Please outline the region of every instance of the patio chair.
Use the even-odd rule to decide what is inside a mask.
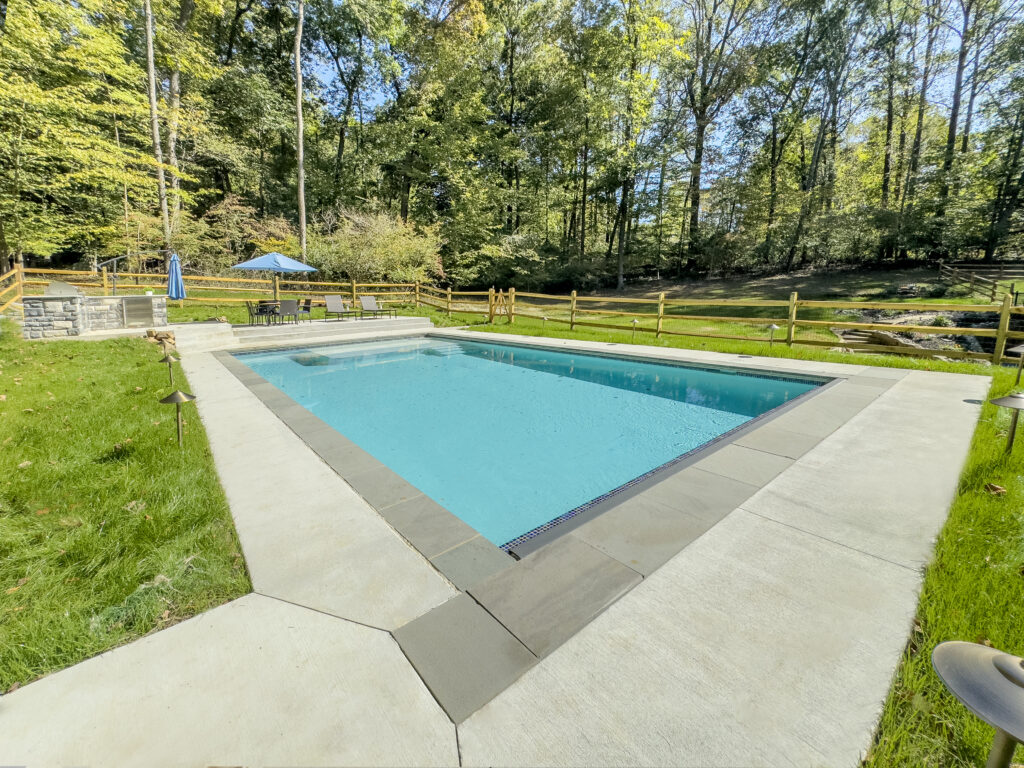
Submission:
[[[271,312],[271,308],[262,304],[255,304],[249,300],[245,302],[249,317],[249,324],[262,324],[265,322],[269,323],[272,318]]]
[[[298,323],[298,300],[291,299],[289,300],[281,300],[279,305],[278,316],[283,323],[288,317],[293,318],[294,322]]]
[[[257,314],[265,318],[268,325],[273,324],[279,320],[278,307],[277,302],[266,300],[261,300],[257,303],[256,310]]]
[[[325,295],[324,300],[326,305],[325,320],[329,319],[330,315],[334,315],[341,319],[348,317],[356,317],[359,313],[355,310],[351,309],[343,299],[338,295]]]
[[[397,317],[396,309],[391,308],[385,308],[379,305],[374,296],[360,296],[362,315],[369,315],[373,317],[383,316],[388,317]]]
[[[307,297],[298,308],[297,313],[297,320],[305,316],[307,321],[311,322],[311,314],[312,300]]]

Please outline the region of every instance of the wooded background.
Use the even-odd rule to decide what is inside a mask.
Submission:
[[[309,260],[328,279],[434,281],[463,287],[515,284],[524,289],[593,288],[640,277],[698,275],[714,270],[787,270],[807,265],[1020,255],[1024,241],[1024,14],[1020,0],[378,0],[76,0],[0,0],[0,264],[87,265],[111,256],[174,248],[190,273],[216,273],[258,251],[277,250]],[[154,76],[147,79],[147,28]],[[121,268],[144,268],[145,253]]]

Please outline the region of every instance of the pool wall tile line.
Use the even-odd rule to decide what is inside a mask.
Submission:
[[[212,354],[367,501],[402,536],[458,588],[461,594],[392,632],[394,637],[440,705],[458,725],[648,576],[787,470],[798,458],[852,418],[906,375],[839,377],[791,401],[695,453],[531,540],[516,560],[253,371],[227,351]],[[656,356],[633,354],[626,357],[666,363]],[[792,371],[806,378],[806,371]]]

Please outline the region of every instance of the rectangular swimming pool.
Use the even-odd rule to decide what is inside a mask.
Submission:
[[[236,358],[495,544],[506,549],[701,448],[708,443],[820,385],[820,381],[724,369],[665,364],[565,351],[458,340],[419,338],[237,354]]]

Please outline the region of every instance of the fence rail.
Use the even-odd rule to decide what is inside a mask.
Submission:
[[[991,278],[981,274],[981,270],[974,268],[966,268],[947,264],[940,262],[939,267],[940,279],[952,286],[958,285],[967,287],[970,293],[975,293],[988,297],[990,301],[994,302],[998,300],[1000,285],[1006,278],[1002,271],[992,272]],[[1011,284],[1008,294],[1012,295],[1015,291],[1015,286]]]
[[[360,296],[374,295],[380,303],[431,307],[449,314],[480,314],[492,323],[503,316],[511,324],[519,316],[576,327],[627,331],[641,334],[765,342],[767,337],[728,332],[713,325],[723,323],[754,327],[776,325],[779,343],[914,356],[1004,361],[1007,342],[1024,339],[1024,331],[1010,330],[1011,318],[1024,315],[1024,307],[1013,307],[1010,294],[1004,295],[1000,304],[804,300],[794,291],[787,300],[668,298],[663,293],[647,298],[612,296],[584,296],[507,290],[459,291],[421,283],[372,283],[269,279],[184,275],[185,288],[192,293],[184,302],[200,304],[233,304],[281,296],[313,296],[328,294],[340,294],[356,302]],[[910,332],[927,335],[968,335],[995,340],[992,353],[963,350],[939,350],[865,342],[810,337],[798,331],[817,329]],[[115,289],[113,274],[70,270],[16,268],[0,276],[0,312],[18,307],[22,297],[55,278],[109,296]],[[822,311],[850,309],[987,313],[993,317],[991,327],[946,327],[820,319]],[[149,273],[118,273],[116,291],[163,290],[167,276]],[[973,284],[975,292],[994,297],[997,282],[975,275]],[[942,274],[970,276],[954,267],[942,264]],[[739,310],[716,316],[714,310]],[[781,310],[764,317],[756,312]],[[626,316],[633,319],[628,325],[621,320]]]

